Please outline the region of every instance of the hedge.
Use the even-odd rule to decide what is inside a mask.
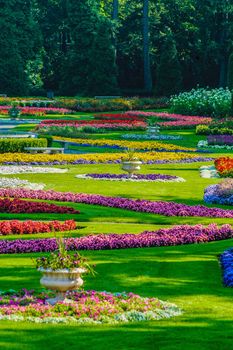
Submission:
[[[0,153],[10,153],[25,152],[24,148],[27,147],[47,147],[47,141],[46,139],[28,138],[19,138],[21,139],[13,138],[9,138],[5,139],[0,139]]]

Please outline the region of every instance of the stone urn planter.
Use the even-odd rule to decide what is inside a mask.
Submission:
[[[40,280],[40,284],[47,289],[53,290],[57,292],[56,298],[47,299],[47,302],[54,306],[58,302],[63,301],[70,302],[70,300],[65,298],[65,295],[67,291],[75,290],[80,288],[83,284],[83,280],[81,277],[83,273],[87,272],[85,268],[65,269],[56,270],[40,268],[38,269],[43,275]]]
[[[152,135],[158,135],[160,132],[160,127],[158,126],[151,126],[147,127],[147,134]]]
[[[127,172],[128,172],[130,178],[131,176],[132,178],[133,173],[140,170],[141,168],[141,166],[142,162],[137,160],[131,161],[122,161],[122,170],[123,170]]]

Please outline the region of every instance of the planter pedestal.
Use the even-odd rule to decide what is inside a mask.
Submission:
[[[122,164],[122,170],[126,171],[127,173],[128,171],[129,177],[132,177],[134,172],[137,171],[138,171],[142,168],[141,167],[142,162],[140,161],[123,161]]]
[[[72,300],[66,299],[66,291],[76,290],[80,288],[83,284],[83,279],[82,281],[81,275],[87,271],[83,268],[79,268],[71,270],[65,269],[60,270],[56,270],[46,269],[41,268],[37,270],[39,270],[43,275],[40,281],[40,284],[47,289],[53,290],[57,293],[55,298],[51,298],[46,300],[49,304],[54,305],[59,302],[72,302]]]

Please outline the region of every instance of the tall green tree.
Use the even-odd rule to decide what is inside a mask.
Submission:
[[[0,0],[1,15],[0,18],[0,45],[1,49],[0,60],[0,83],[1,93],[6,93],[10,95],[21,95],[29,93],[29,89],[31,81],[31,74],[33,70],[28,63],[36,58],[37,53],[40,48],[40,37],[38,28],[33,16],[32,2],[29,0],[10,0],[6,1]]]
[[[182,77],[181,66],[178,57],[175,41],[171,33],[168,34],[162,47],[162,53],[161,51],[160,61],[158,66],[157,77],[156,91],[158,95],[165,96],[169,96],[180,91],[182,86]]]
[[[228,65],[228,74],[227,85],[229,89],[233,91],[233,54],[232,52],[229,58]]]
[[[144,75],[144,88],[146,93],[151,93],[152,87],[151,67],[150,62],[150,43],[149,36],[150,38],[149,29],[149,0],[143,0],[143,22],[142,20],[143,26],[143,55]]]
[[[72,46],[66,62],[66,71],[64,75],[62,87],[66,93],[89,95],[106,95],[116,93],[117,87],[115,57],[115,49],[113,43],[113,34],[112,30],[113,26],[111,20],[101,14],[99,11],[98,3],[94,0],[82,0],[84,1],[68,0],[68,11],[69,23],[71,31],[72,41]]]

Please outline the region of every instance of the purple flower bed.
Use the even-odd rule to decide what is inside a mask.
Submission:
[[[135,200],[118,197],[109,197],[100,195],[79,193],[63,192],[58,192],[51,190],[46,191],[40,190],[28,190],[18,188],[20,189],[0,189],[0,197],[28,198],[33,199],[38,199],[59,201],[88,204],[93,205],[98,205],[106,207],[110,207],[124,209],[139,212],[143,212],[167,216],[180,216],[191,217],[196,216],[198,217],[233,218],[233,210],[228,210],[217,208],[209,208],[201,205],[191,206],[174,202],[157,201],[139,200]]]
[[[207,138],[209,146],[210,145],[228,145],[232,146],[233,144],[233,135],[209,135]]]
[[[218,184],[209,186],[205,189],[204,196],[204,201],[209,204],[214,204],[229,205],[233,205],[233,193],[228,195],[223,195],[219,189],[219,185]],[[233,189],[231,190],[233,191]]]
[[[68,250],[101,250],[135,248],[157,247],[164,246],[172,246],[196,243],[201,243],[221,240],[233,238],[233,229],[231,225],[223,225],[219,227],[215,224],[210,224],[209,226],[197,225],[193,226],[185,225],[175,226],[171,228],[150,232],[146,231],[140,234],[106,234],[91,235],[79,238],[66,238],[66,246]],[[14,240],[0,240],[0,254],[24,253],[48,252],[57,250],[57,240],[52,238],[53,239],[38,239],[24,240],[20,239]]]
[[[233,287],[233,248],[227,250],[221,255],[220,260],[223,271],[223,281],[225,285],[229,287]]]
[[[119,180],[144,181],[160,181],[164,182],[169,181],[180,181],[184,180],[176,176],[160,174],[134,174],[133,176],[129,178],[130,177],[126,174],[118,174],[102,173],[104,174],[98,173],[100,174],[94,173],[87,173],[89,174],[82,175],[78,175],[75,177],[80,178],[86,178],[86,179],[90,178],[94,179],[113,180]]]
[[[71,162],[63,161],[43,162],[3,162],[3,165],[51,165],[49,166],[56,165],[65,165],[70,164],[74,165],[83,164],[121,164],[122,160],[121,159],[112,161],[101,162],[95,161],[88,161],[84,159],[78,159],[78,160]],[[141,162],[144,164],[180,164],[184,163],[190,164],[188,163],[203,162],[209,162],[214,160],[214,158],[208,157],[197,157],[195,158],[191,158],[183,159],[179,161],[165,160],[147,161]]]

